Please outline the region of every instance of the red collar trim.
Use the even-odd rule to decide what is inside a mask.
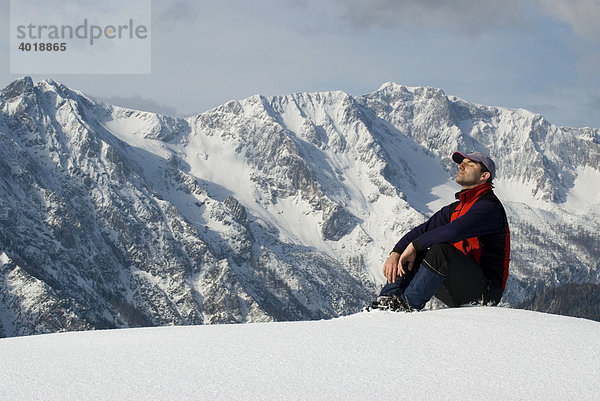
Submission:
[[[484,183],[479,185],[472,188],[463,190],[455,194],[456,199],[458,199],[464,203],[469,203],[475,200],[484,194],[492,190],[492,183]]]

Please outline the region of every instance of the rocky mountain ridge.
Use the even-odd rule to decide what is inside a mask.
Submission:
[[[52,80],[37,82],[25,76],[3,89],[0,98],[0,335],[8,336],[96,328],[328,318],[354,312],[371,298],[383,281],[379,271],[384,258],[400,235],[450,200],[456,187],[450,154],[455,150],[487,150],[499,164],[496,191],[505,202],[513,232],[512,272],[503,303],[517,306],[541,289],[569,283],[598,283],[598,242],[600,199],[589,187],[600,179],[600,130],[557,127],[531,112],[475,105],[432,88],[412,88],[389,83],[370,94],[354,97],[342,92],[304,93],[273,97],[254,96],[184,119],[116,107],[96,100]]]

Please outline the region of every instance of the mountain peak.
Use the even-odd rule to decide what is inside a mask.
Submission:
[[[2,97],[6,99],[12,99],[20,96],[24,94],[29,94],[33,92],[34,88],[34,84],[32,78],[29,76],[24,76],[15,80],[6,86],[1,92]]]
[[[379,91],[399,91],[401,92],[408,91],[412,92],[419,87],[413,87],[400,84],[390,81],[384,83],[377,89],[377,93]]]
[[[379,87],[376,92],[381,92],[388,91],[406,93],[406,92],[416,94],[424,95],[441,94],[445,97],[445,92],[441,89],[428,86],[408,86],[400,84],[393,82],[386,82]]]

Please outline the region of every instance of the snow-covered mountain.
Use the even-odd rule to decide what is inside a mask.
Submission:
[[[515,307],[547,288],[568,283],[600,283],[598,235],[600,224],[600,130],[559,127],[528,111],[475,105],[431,88],[412,88],[389,83],[370,94],[354,97],[342,92],[305,93],[274,97],[255,96],[239,101],[232,101],[200,115],[180,119],[108,105],[51,80],[36,83],[24,76],[1,91],[0,102],[0,335],[9,336],[79,329],[328,318],[354,312],[371,299],[383,281],[380,270],[387,253],[403,233],[452,200],[457,187],[450,155],[455,150],[486,150],[498,163],[496,191],[505,203],[512,229],[512,268],[504,303]]]
[[[117,400],[140,399],[165,400],[365,400],[375,399],[460,400],[597,400],[600,389],[598,374],[600,367],[600,322],[499,307],[467,307],[409,314],[386,312],[364,313],[323,321],[262,323],[258,324],[147,328],[64,333],[1,339],[0,399],[13,401],[62,400]]]

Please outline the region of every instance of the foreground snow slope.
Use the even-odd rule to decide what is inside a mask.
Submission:
[[[600,322],[505,308],[475,307],[437,310],[411,314],[378,312],[361,314],[324,321],[157,328],[68,333],[1,339],[0,399],[22,400],[139,399],[340,399],[514,399],[575,400],[594,399],[600,391],[598,376],[600,369]]]

